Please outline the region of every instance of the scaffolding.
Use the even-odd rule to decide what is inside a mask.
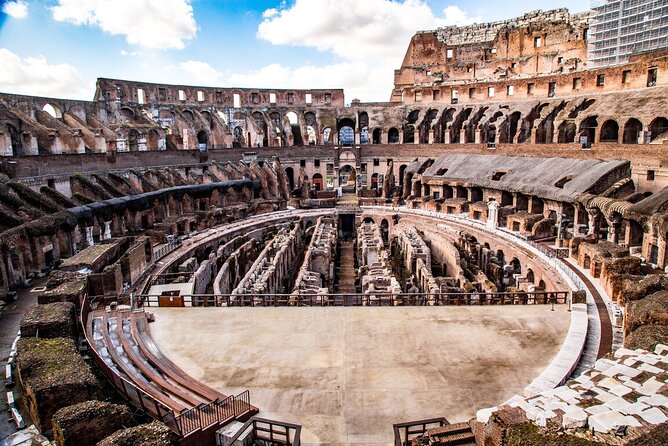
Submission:
[[[630,55],[668,47],[668,0],[592,0],[589,24],[588,49],[588,68],[593,68],[626,63]]]

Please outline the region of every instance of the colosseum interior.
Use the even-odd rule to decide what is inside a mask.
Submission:
[[[562,10],[536,11],[506,21],[417,32],[410,42],[387,103],[345,102],[344,91],[217,88],[99,78],[92,102],[0,93],[0,292],[5,313],[32,299],[18,323],[5,326],[8,394],[4,418],[58,445],[296,445],[303,444],[407,445],[668,445],[668,108],[668,47],[634,53],[624,63],[601,65],[587,55],[595,29],[590,12],[572,15]]]

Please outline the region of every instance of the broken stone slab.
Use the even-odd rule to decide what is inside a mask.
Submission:
[[[639,416],[645,421],[650,424],[654,425],[663,423],[668,421],[668,417],[664,414],[665,413],[656,407],[652,407],[639,413]]]
[[[481,409],[476,412],[476,417],[477,421],[483,423],[487,423],[492,414],[498,410],[498,409],[497,405],[493,407]]]
[[[638,427],[642,424],[632,416],[626,416],[616,411],[611,410],[609,411],[589,416],[588,420],[588,424],[591,430],[595,432],[606,433],[614,429],[625,426],[631,426]]]
[[[664,384],[658,381],[657,381],[655,377],[652,377],[646,381],[642,386],[637,389],[637,392],[643,395],[650,396],[657,394]]]
[[[602,358],[598,360],[597,360],[593,368],[596,370],[603,372],[617,364],[615,361],[603,358]]]
[[[610,393],[617,396],[621,396],[620,397],[632,392],[632,389],[624,385],[620,384],[620,385],[614,387],[609,390]]]
[[[662,344],[657,344],[654,351],[656,354],[663,355],[663,356],[668,355],[668,345]]]
[[[668,397],[660,394],[657,394],[649,396],[645,396],[638,398],[638,401],[649,405],[655,407],[662,406],[668,409]]]
[[[585,408],[584,411],[591,415],[593,415],[602,413],[610,411],[610,408],[604,405],[596,405]]]
[[[573,406],[569,406],[562,416],[562,427],[566,429],[570,429],[574,428],[585,427],[588,419],[588,415],[585,411],[580,408]]]

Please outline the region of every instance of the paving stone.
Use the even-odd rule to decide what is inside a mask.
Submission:
[[[614,356],[616,359],[620,359],[625,356],[637,356],[636,352],[634,350],[630,350],[625,348],[620,348],[615,351]]]
[[[602,373],[607,376],[613,377],[617,375],[623,375],[631,377],[635,377],[642,372],[638,370],[618,363],[611,367],[607,368]]]
[[[638,357],[639,360],[647,364],[654,365],[660,361],[661,361],[662,357],[658,355],[651,354],[647,353],[649,354],[643,354],[639,356]]]
[[[610,408],[610,409],[615,411],[627,413],[627,409],[632,404],[620,397],[618,397],[604,403],[605,406]]]
[[[617,362],[608,359],[602,358],[598,360],[597,360],[595,364],[594,365],[594,369],[602,372],[617,364],[615,363]]]
[[[658,394],[649,396],[645,396],[638,398],[638,401],[655,407],[662,406],[668,409],[668,397]]]
[[[620,397],[632,392],[632,389],[627,386],[621,384],[619,385],[614,387],[610,389],[610,393],[614,395],[620,396]]]
[[[631,416],[625,416],[616,411],[609,411],[589,416],[588,421],[589,428],[596,432],[605,433],[618,427],[625,426],[631,426],[638,427],[642,425],[638,420]]]
[[[579,408],[571,406],[564,413],[562,417],[562,427],[568,429],[582,427],[586,426],[588,418],[588,414],[583,410]]]
[[[585,411],[586,412],[592,415],[610,411],[610,408],[606,406],[602,405],[595,405],[584,409]]]
[[[604,379],[600,380],[597,384],[597,386],[602,388],[609,389],[610,389],[617,386],[621,384],[621,380],[619,380],[609,377],[605,377]]]
[[[668,420],[668,418],[660,409],[653,407],[655,408],[650,408],[640,413],[639,416],[645,421],[650,424],[654,425],[663,423]]]
[[[664,355],[668,354],[668,345],[662,344],[657,344],[655,348],[654,352],[660,355]]]
[[[641,412],[651,408],[648,405],[640,402],[636,402],[628,405],[625,410],[621,411],[627,415],[637,415]]]
[[[537,414],[536,419],[536,424],[541,427],[546,427],[547,425],[547,421],[555,417],[556,417],[556,413],[548,410],[549,411],[542,411]]]
[[[637,389],[637,392],[643,395],[651,396],[658,393],[661,388],[665,384],[658,381],[655,377],[652,377],[646,381],[641,387]]]
[[[644,363],[637,368],[640,370],[655,374],[662,373],[663,370],[650,364]]]
[[[602,402],[607,402],[617,398],[616,396],[609,393],[603,389],[594,388],[593,390],[597,393],[596,398]]]

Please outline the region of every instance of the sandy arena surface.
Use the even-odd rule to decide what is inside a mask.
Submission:
[[[468,420],[480,408],[493,406],[522,391],[549,363],[559,350],[571,320],[565,306],[558,306],[554,312],[547,306],[464,307],[231,308],[151,308],[157,319],[149,326],[153,337],[162,352],[195,378],[227,394],[250,390],[252,404],[260,408],[260,416],[302,424],[302,444],[391,445],[393,423],[443,416],[452,422]]]

